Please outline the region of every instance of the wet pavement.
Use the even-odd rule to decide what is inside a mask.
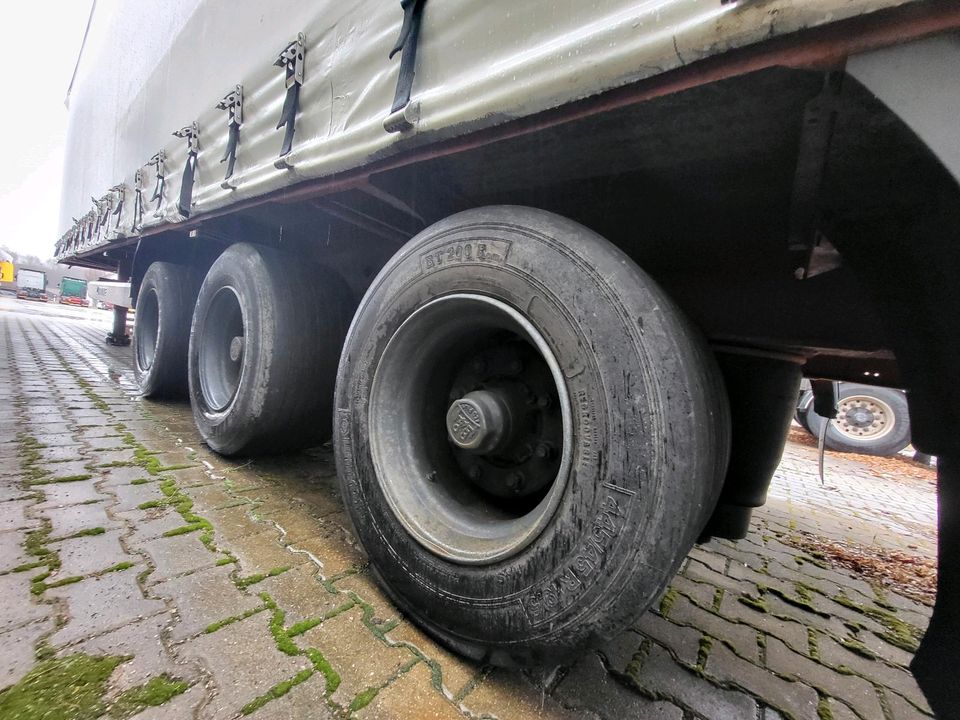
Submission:
[[[817,478],[815,449],[790,442],[771,488],[769,504],[756,513],[750,536],[741,542],[714,541],[695,547],[658,605],[615,639],[571,665],[523,672],[482,667],[440,648],[402,615],[376,587],[339,501],[332,454],[327,447],[281,457],[233,462],[203,447],[185,403],[153,403],[136,398],[127,349],[104,345],[109,313],[85,313],[76,318],[0,298],[0,686],[0,718],[35,718],[39,703],[75,702],[75,717],[200,718],[609,718],[900,719],[929,717],[929,710],[907,667],[931,608],[846,570],[809,546],[809,537],[927,557],[934,555],[936,500],[932,485],[915,479],[890,478],[846,456],[828,455],[826,485]]]

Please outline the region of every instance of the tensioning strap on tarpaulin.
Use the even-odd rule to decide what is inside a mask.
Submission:
[[[282,111],[276,129],[285,128],[283,141],[279,157],[282,158],[291,152],[294,135],[296,117],[299,107],[299,93],[304,77],[305,35],[299,32],[297,40],[289,44],[278,57],[274,65],[284,69],[286,94]]]
[[[195,122],[191,125],[183,128],[173,133],[174,136],[185,138],[188,144],[188,149],[186,161],[182,176],[180,192],[178,202],[178,211],[184,217],[189,217],[191,212],[192,196],[199,146],[199,134],[198,123]]]
[[[416,55],[423,10],[427,0],[401,0],[404,17],[399,36],[389,55],[391,60],[398,52],[402,52],[395,94],[389,117],[384,121],[384,128],[389,132],[397,132],[412,128],[411,120],[402,112],[409,106],[415,72]]]

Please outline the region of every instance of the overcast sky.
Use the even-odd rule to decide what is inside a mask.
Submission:
[[[0,87],[5,98],[0,115],[0,245],[46,259],[51,257],[58,234],[59,203],[67,112],[64,102],[91,7],[91,0],[32,0],[28,2],[4,2],[0,11]]]

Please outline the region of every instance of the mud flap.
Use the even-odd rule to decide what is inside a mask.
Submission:
[[[931,621],[920,647],[911,664],[911,670],[937,717],[944,719],[960,717],[960,684],[956,680],[956,672],[960,659],[960,457],[939,457],[938,466],[938,579],[937,598]]]

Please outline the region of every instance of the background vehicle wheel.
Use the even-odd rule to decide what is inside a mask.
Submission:
[[[827,448],[837,451],[887,456],[896,454],[910,443],[910,426],[907,401],[903,393],[897,390],[856,384],[844,383],[840,387],[837,418],[829,422],[824,441]],[[815,412],[812,403],[806,412],[807,427],[814,437],[819,437],[820,429],[826,420]]]
[[[189,366],[190,395],[195,423],[210,447],[224,455],[257,451],[274,452],[321,442],[329,437],[333,392],[337,363],[351,308],[348,289],[336,273],[276,250],[249,244],[232,245],[214,262],[201,286],[190,333]]]
[[[188,267],[166,262],[153,262],[145,273],[138,297],[133,340],[134,374],[144,397],[184,397],[187,393],[187,355],[191,317],[199,283],[194,272]]]
[[[812,390],[805,390],[801,392],[797,405],[797,408],[794,414],[794,418],[807,432],[811,432],[808,422],[807,417],[808,412],[812,412],[812,407],[813,395]]]
[[[505,665],[554,661],[615,633],[647,608],[673,575],[709,517],[723,481],[729,450],[729,409],[715,361],[694,329],[653,281],[612,244],[574,222],[546,212],[520,207],[490,207],[457,214],[423,231],[394,256],[368,290],[348,335],[338,372],[335,447],[344,501],[376,573],[397,604],[445,643],[474,658]]]

